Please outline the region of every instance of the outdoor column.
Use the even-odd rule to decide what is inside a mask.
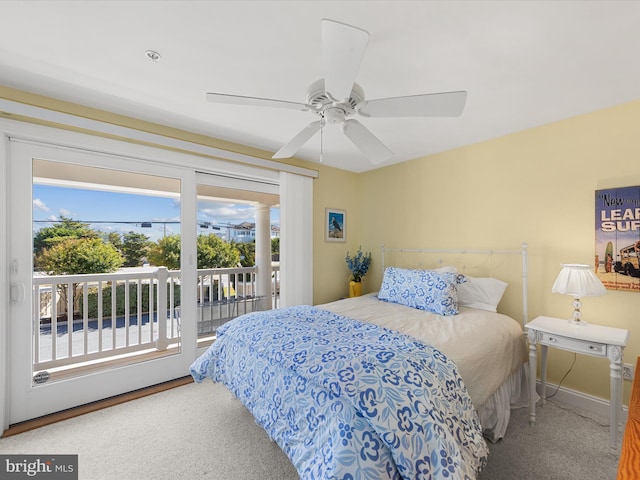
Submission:
[[[260,310],[272,309],[271,295],[272,297],[271,287],[272,289],[271,274],[272,270],[271,265],[271,244],[270,205],[262,204],[256,205],[256,236],[255,261],[257,269],[256,288],[256,295],[260,298],[258,306]]]

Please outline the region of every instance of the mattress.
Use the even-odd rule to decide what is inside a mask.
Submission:
[[[318,307],[361,321],[374,324],[409,335],[437,348],[454,361],[467,387],[470,396],[476,409],[481,408],[506,380],[527,361],[527,353],[526,344],[520,324],[511,317],[498,313],[463,307],[459,307],[459,314],[454,316],[443,316],[393,303],[379,300],[374,292],[363,296],[345,299],[321,305]]]

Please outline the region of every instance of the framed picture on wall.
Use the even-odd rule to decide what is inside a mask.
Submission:
[[[325,233],[325,241],[330,242],[346,242],[346,211],[330,208],[326,208]]]
[[[596,243],[595,248],[595,273],[607,289],[640,292],[640,186],[632,186],[599,190],[595,192]]]

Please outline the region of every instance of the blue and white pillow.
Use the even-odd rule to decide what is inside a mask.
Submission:
[[[385,269],[381,288],[378,294],[380,300],[391,302],[422,310],[426,310],[441,315],[456,315],[458,311],[457,285],[466,282],[465,276],[454,272],[446,272],[430,270],[414,270],[391,267]]]

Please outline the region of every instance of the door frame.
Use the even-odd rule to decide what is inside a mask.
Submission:
[[[9,194],[13,203],[9,213],[9,240],[8,249],[14,298],[9,308],[10,370],[8,374],[9,396],[9,422],[12,424],[188,375],[188,368],[195,355],[192,338],[196,330],[186,321],[181,329],[183,339],[180,351],[168,356],[95,371],[86,374],[37,385],[33,385],[33,304],[31,295],[33,274],[32,259],[32,242],[26,238],[32,231],[32,162],[33,158],[81,166],[85,165],[124,172],[147,174],[180,179],[185,201],[181,201],[181,222],[195,216],[192,202],[187,201],[188,194],[193,191],[194,172],[181,168],[155,164],[152,173],[145,160],[69,148],[49,145],[13,137],[9,143]],[[185,234],[181,236],[186,260],[192,258],[194,238],[189,233],[189,226],[194,224],[194,220],[184,222]],[[195,290],[195,282],[188,281],[190,267],[187,260],[183,270],[187,281],[182,283],[182,294],[187,298],[192,296],[190,290]],[[182,312],[186,319],[188,301]]]
[[[196,266],[196,214],[197,202],[195,190],[197,172],[228,176],[280,184],[280,171],[219,159],[203,153],[172,152],[168,147],[141,145],[125,139],[117,140],[98,135],[77,132],[19,121],[0,118],[0,226],[0,287],[5,294],[0,295],[0,388],[0,421],[3,432],[10,425],[11,407],[9,403],[10,377],[12,371],[11,348],[11,332],[9,291],[15,275],[11,273],[8,230],[11,206],[8,153],[10,137],[58,148],[89,152],[110,157],[117,157],[143,163],[149,170],[141,172],[153,174],[157,166],[181,170],[182,224],[182,281],[184,285],[193,285],[193,292],[188,288],[182,291],[182,318],[196,318],[195,289],[197,277]],[[195,322],[183,322],[182,329],[183,339],[182,346],[184,359],[195,360],[197,340]],[[158,383],[156,378],[146,378],[144,384]],[[192,239],[187,240],[187,232],[192,232]],[[141,388],[139,380],[134,388]],[[153,361],[162,366],[159,359]],[[123,373],[118,369],[118,376]],[[184,374],[189,375],[186,368]]]

